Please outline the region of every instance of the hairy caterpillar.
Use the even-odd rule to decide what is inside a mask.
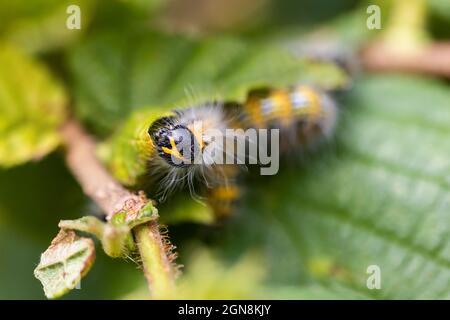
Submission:
[[[204,197],[217,216],[227,216],[233,209],[233,204],[240,196],[241,192],[236,182],[239,171],[238,160],[232,164],[217,163],[211,160],[206,149],[227,155],[227,150],[223,148],[223,141],[231,141],[237,137],[226,134],[228,128],[241,128],[245,130],[252,128],[280,129],[280,153],[288,152],[297,148],[312,145],[332,135],[337,118],[337,108],[332,98],[328,93],[309,85],[297,85],[286,88],[264,88],[251,90],[244,102],[208,102],[184,109],[169,111],[154,109],[138,112],[123,130],[128,134],[121,134],[116,137],[110,164],[112,170],[124,184],[131,186],[142,185],[147,186],[163,200],[175,189],[188,186],[193,196],[197,197],[196,187],[200,190],[200,195]],[[222,133],[222,141],[212,139],[208,133],[211,128]],[[115,154],[127,154],[126,158]],[[203,158],[197,159],[198,154]]]
[[[178,189],[188,187],[194,198],[204,197],[218,215],[225,214],[231,210],[223,210],[231,201],[231,196],[235,194],[237,199],[237,192],[229,192],[235,184],[235,179],[240,169],[235,165],[218,164],[208,160],[208,153],[203,152],[207,147],[218,152],[225,152],[217,140],[209,140],[206,132],[211,129],[221,132],[224,140],[228,139],[226,130],[234,125],[231,120],[229,111],[223,103],[212,102],[202,104],[192,107],[170,111],[164,109],[152,108],[135,113],[122,129],[112,139],[111,148],[106,150],[109,154],[103,156],[108,162],[110,169],[123,184],[131,188],[142,188],[154,194],[159,201],[164,201],[169,194]],[[194,161],[197,154],[197,149],[202,153],[203,157],[199,162]],[[193,151],[188,157],[185,153],[186,149]]]

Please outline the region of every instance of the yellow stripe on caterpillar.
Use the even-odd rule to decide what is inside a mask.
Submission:
[[[240,195],[240,189],[235,185],[225,185],[214,188],[211,192],[211,196],[213,199],[222,200],[232,200],[237,199]]]
[[[307,86],[303,85],[297,87],[293,89],[291,93],[291,97],[292,105],[296,115],[308,115],[314,117],[318,117],[321,113],[322,108],[320,94],[317,90]],[[303,100],[295,95],[300,95],[300,97],[304,97],[303,104],[298,103]]]
[[[183,162],[187,162],[187,161],[181,154],[177,148],[175,141],[173,137],[169,137],[171,148],[168,148],[164,146],[161,148],[163,152],[171,156],[173,156]]]
[[[208,202],[209,206],[213,209],[215,216],[219,218],[223,218],[228,216],[232,214],[235,209],[236,202],[240,197],[241,194],[240,189],[237,185],[233,184],[224,185],[218,186],[210,190],[208,197]]]
[[[259,111],[266,124],[275,121],[279,121],[282,126],[287,126],[291,124],[293,120],[292,117],[292,107],[289,92],[283,89],[274,89],[267,92],[267,95],[254,102],[254,104],[258,106]]]

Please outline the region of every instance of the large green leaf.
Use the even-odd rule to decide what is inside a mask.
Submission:
[[[19,164],[31,160],[41,158],[60,144],[58,129],[65,119],[67,98],[62,87],[49,73],[46,67],[24,54],[16,47],[2,44],[0,48],[0,167],[7,167]]]
[[[344,83],[345,77],[340,70],[331,65],[298,60],[287,53],[270,45],[249,44],[236,38],[215,38],[196,41],[181,37],[136,32],[132,33],[103,33],[89,39],[74,50],[70,57],[71,68],[75,78],[76,100],[76,110],[79,116],[100,133],[109,133],[118,126],[131,111],[152,105],[174,107],[212,99],[233,99],[242,100],[250,88],[263,85],[285,85],[300,81],[309,81],[327,87],[332,87]]]
[[[450,93],[446,85],[419,77],[394,76],[373,76],[360,79],[350,96],[342,105],[341,124],[334,142],[324,152],[303,162],[301,166],[284,164],[276,177],[250,178],[245,204],[226,230],[218,232],[217,250],[226,250],[231,257],[249,248],[259,247],[266,255],[264,261],[270,270],[270,282],[274,285],[288,285],[290,289],[279,291],[283,297],[305,297],[305,292],[318,286],[340,298],[450,298],[450,198],[449,194],[450,180]],[[369,265],[378,265],[381,271],[381,290],[369,290],[366,286],[368,275],[366,271]]]

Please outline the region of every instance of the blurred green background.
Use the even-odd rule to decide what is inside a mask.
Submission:
[[[318,152],[298,162],[284,159],[279,174],[273,177],[245,175],[245,196],[235,216],[223,224],[213,226],[184,221],[169,226],[169,234],[180,256],[177,262],[185,265],[185,276],[180,279],[180,298],[387,298],[450,298],[450,93],[448,81],[427,76],[396,74],[368,74],[361,70],[357,74],[354,87],[341,101],[342,111],[336,137]],[[366,29],[368,1],[224,0],[116,0],[110,1],[21,0],[0,2],[0,41],[21,51],[28,58],[36,61],[64,85],[71,114],[80,118],[99,139],[107,137],[133,109],[156,101],[148,101],[157,79],[171,74],[161,86],[163,92],[175,83],[183,88],[196,78],[195,51],[183,50],[172,43],[168,45],[155,34],[195,38],[201,45],[206,39],[237,38],[250,46],[254,43],[297,49],[324,33],[343,52],[354,53],[385,29],[393,1],[376,1],[382,9],[382,31]],[[56,234],[58,221],[98,213],[98,209],[83,195],[79,186],[65,166],[62,149],[50,142],[29,161],[0,167],[0,299],[44,299],[41,284],[32,275],[40,256]],[[25,68],[8,68],[6,60],[0,61],[0,142],[0,155],[5,158],[24,147],[19,139],[14,141],[14,132],[23,123],[41,122],[37,132],[46,132],[49,115],[38,109],[34,117],[14,111],[10,99],[29,101],[21,95],[47,93],[30,78]],[[69,299],[141,298],[145,296],[145,279],[135,262],[107,258],[97,245],[97,260],[80,287],[67,295]],[[426,8],[426,33],[429,41],[450,39],[450,2],[445,0],[422,1]],[[75,3],[81,7],[82,30],[66,29],[66,7]],[[366,287],[367,267],[373,264],[380,266],[382,273],[382,290],[370,290]],[[186,209],[181,202],[160,210],[163,221],[166,212]],[[181,72],[165,73],[164,65],[174,63]],[[154,50],[164,50],[160,60],[152,60]],[[246,65],[230,65],[231,73]],[[8,82],[10,78],[21,80],[20,85]],[[149,61],[162,67],[150,67]]]

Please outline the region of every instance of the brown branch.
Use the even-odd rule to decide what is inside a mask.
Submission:
[[[91,198],[110,218],[117,212],[124,210],[136,212],[144,206],[148,200],[144,196],[135,194],[124,188],[121,184],[117,182],[103,166],[96,155],[95,142],[84,130],[76,120],[69,120],[62,129],[62,134],[67,148],[66,159],[69,168],[80,184],[85,194]],[[175,255],[172,251],[173,246],[169,245],[166,235],[161,235],[160,228],[157,221],[154,220],[146,224],[138,226],[134,231],[140,253],[145,275],[153,296],[167,296],[173,288],[176,271],[173,264]]]
[[[85,194],[91,198],[109,217],[125,208],[130,208],[138,206],[137,210],[143,205],[142,200],[139,196],[130,192],[115,180],[103,166],[96,156],[95,142],[84,130],[79,123],[73,120],[69,120],[63,127],[62,132],[67,147],[66,160],[69,168],[80,184]]]
[[[377,72],[386,72],[395,71],[435,75],[450,78],[450,42],[435,43],[430,45],[425,46],[413,53],[401,53],[394,48],[388,47],[384,42],[377,42],[370,45],[363,50],[361,54],[361,58],[363,65],[367,70]]]

